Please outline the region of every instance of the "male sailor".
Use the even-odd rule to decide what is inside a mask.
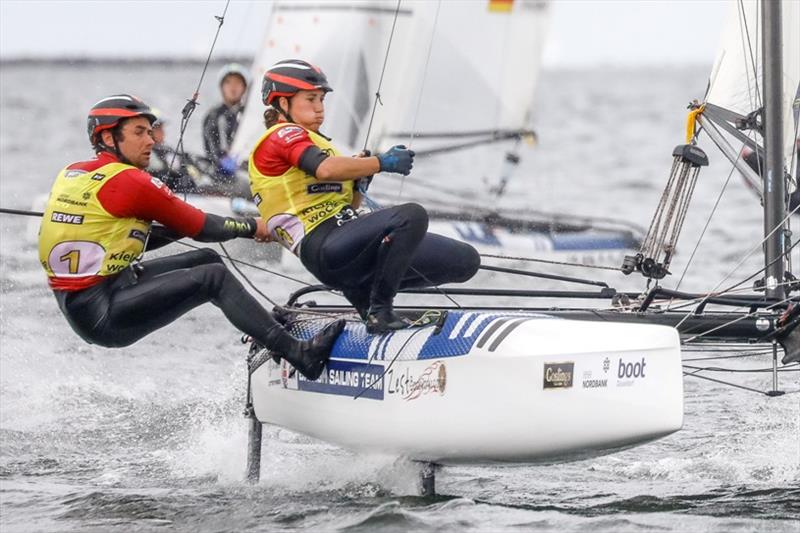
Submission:
[[[73,330],[87,342],[107,347],[125,347],[170,323],[188,311],[208,301],[219,307],[233,325],[282,357],[309,379],[317,379],[345,322],[336,320],[307,342],[293,337],[248,293],[212,250],[201,249],[139,263],[138,259],[145,249],[152,249],[186,235],[200,242],[220,242],[239,237],[265,241],[268,235],[261,219],[224,217],[205,213],[178,199],[162,182],[145,172],[153,146],[152,125],[156,118],[150,108],[135,96],[120,94],[102,99],[93,106],[88,115],[88,135],[97,157],[69,165],[59,173],[51,190],[39,233],[39,257],[59,306]],[[165,227],[152,227],[153,220]]]
[[[230,153],[231,146],[243,111],[244,99],[247,90],[249,75],[245,67],[237,63],[230,63],[223,66],[218,75],[218,84],[222,98],[222,102],[210,110],[203,119],[203,142],[206,155],[212,166],[220,191],[237,196],[247,196],[247,186],[237,182],[236,171],[239,167],[238,161]]]
[[[267,108],[264,114],[266,131],[252,151],[249,162],[250,182],[254,200],[273,238],[299,257],[306,268],[326,285],[342,291],[364,320],[369,333],[382,333],[407,327],[409,323],[394,311],[393,301],[398,289],[466,281],[476,273],[480,263],[479,253],[468,244],[428,232],[428,214],[422,206],[411,202],[363,214],[355,213],[361,198],[354,184],[379,172],[410,174],[415,153],[400,145],[376,156],[343,157],[332,142],[320,132],[325,113],[324,98],[332,90],[324,73],[306,60],[283,60],[265,72],[262,87],[262,99]]]

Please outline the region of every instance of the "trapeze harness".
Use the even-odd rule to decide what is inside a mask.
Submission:
[[[350,204],[353,200],[353,181],[323,181],[298,167],[287,154],[286,143],[279,142],[281,135],[294,135],[300,127],[295,124],[279,123],[268,129],[251,153],[249,165],[253,198],[274,239],[299,257],[306,268],[322,282],[332,288],[339,289],[358,310],[365,311],[371,306],[390,306],[399,288],[438,285],[444,283],[466,281],[474,275],[480,263],[478,252],[468,244],[427,232],[428,217],[424,207],[411,203],[386,208],[365,215],[356,213]],[[290,167],[279,175],[270,175],[258,166],[256,155],[268,150],[278,150],[269,154]],[[341,155],[328,139],[312,131],[302,129],[310,142],[307,150],[313,145],[329,156]]]

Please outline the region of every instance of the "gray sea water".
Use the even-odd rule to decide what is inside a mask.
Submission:
[[[446,468],[438,474],[438,498],[416,497],[416,466],[387,456],[355,454],[275,427],[265,431],[262,481],[254,487],[243,482],[247,426],[242,414],[245,391],[245,352],[235,331],[212,305],[203,307],[127,349],[110,350],[84,344],[68,327],[47,288],[26,218],[0,215],[0,531],[17,531],[389,531],[798,531],[800,516],[800,394],[772,398],[686,377],[684,429],[653,443],[610,456],[565,464]],[[628,70],[545,71],[541,80],[535,124],[541,141],[523,154],[521,170],[504,202],[511,207],[620,218],[647,226],[670,168],[672,148],[683,141],[686,103],[703,94],[707,67]],[[28,209],[66,163],[90,156],[85,133],[85,112],[99,97],[117,92],[136,93],[174,118],[167,133],[174,142],[179,111],[200,77],[198,65],[65,65],[0,65],[0,205]],[[727,276],[739,280],[761,267],[757,252],[762,228],[758,202],[734,176],[726,186],[730,167],[706,145],[713,164],[702,173],[672,272],[682,273],[701,234],[703,238],[680,288],[708,290]],[[415,174],[430,176],[431,184],[474,190],[476,204],[483,199],[482,177],[469,172],[483,155],[466,154],[443,161],[420,161]],[[300,286],[261,272],[248,272],[261,289],[279,302]],[[187,130],[186,147],[198,150],[201,107]],[[770,374],[744,374],[738,382],[762,389],[769,387]],[[519,281],[486,275],[475,282],[485,286],[519,285]],[[642,288],[641,279],[613,277],[611,282],[620,289]],[[781,389],[797,390],[798,372],[781,374]],[[735,368],[769,367],[770,359],[729,362]],[[208,82],[200,93],[206,110],[215,98]],[[725,189],[712,221],[703,232],[721,190]],[[543,282],[523,280],[530,288],[547,286]],[[424,203],[427,192],[416,190],[416,198]]]

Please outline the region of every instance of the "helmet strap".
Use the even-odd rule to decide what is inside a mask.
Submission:
[[[124,157],[119,147],[116,134],[116,128],[112,128],[110,132],[112,137],[113,147],[107,145],[100,139],[96,146],[100,147],[104,151],[111,153],[116,156],[119,161],[124,164],[133,165],[126,157]]]
[[[272,105],[290,122],[294,122],[294,121],[290,114],[288,110],[284,110],[280,105],[280,98],[277,98]],[[289,102],[289,98],[287,96],[287,103]]]

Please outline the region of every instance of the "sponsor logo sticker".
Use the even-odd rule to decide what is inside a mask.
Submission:
[[[259,193],[256,193],[253,197],[253,201],[257,207],[260,203],[262,203],[262,198]]]
[[[426,395],[443,396],[446,390],[447,380],[446,364],[441,361],[437,361],[427,367],[417,376],[413,375],[409,368],[399,372],[394,369],[389,369],[386,376],[387,388],[387,394],[400,396],[407,401],[415,400]]]
[[[60,212],[54,211],[51,215],[51,221],[59,223],[71,224],[78,225],[83,224],[84,219],[84,215],[79,215]]]
[[[309,381],[297,372],[297,388],[302,391],[353,397],[360,394],[361,398],[384,400],[384,380],[380,379],[383,374],[383,366],[372,364],[330,360],[325,371],[317,381]]]
[[[342,190],[342,184],[337,182],[331,183],[319,183],[311,184],[307,186],[307,193],[310,194],[335,193],[340,193]]]
[[[636,380],[646,378],[646,358],[642,356],[641,360],[631,361],[627,361],[622,358],[618,359],[617,372],[617,387],[631,386],[635,384]]]
[[[89,179],[97,181],[101,181],[106,177],[104,174],[98,173],[96,173]]]
[[[287,145],[297,140],[302,138],[305,132],[303,129],[297,126],[287,126],[278,130],[277,132],[279,139],[283,140]]]
[[[573,383],[574,366],[574,362],[563,362],[559,363],[544,363],[544,370],[543,389],[558,389],[571,388]]]
[[[606,388],[608,385],[608,377],[607,375],[610,368],[610,359],[606,356],[602,362],[602,376],[598,369],[596,377],[593,370],[583,370],[581,384],[583,389]]]

